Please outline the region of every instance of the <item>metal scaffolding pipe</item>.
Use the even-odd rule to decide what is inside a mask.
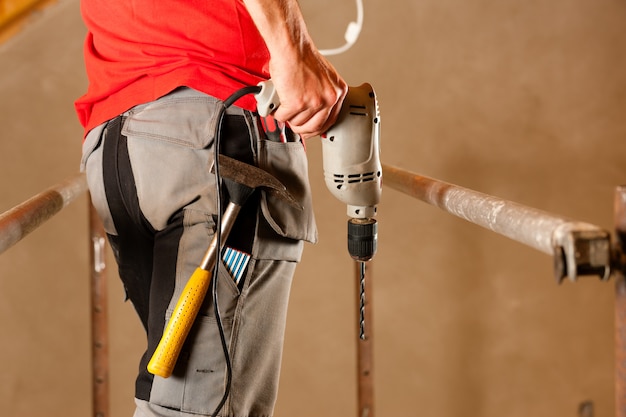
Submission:
[[[572,220],[519,204],[438,180],[419,175],[388,165],[383,165],[384,183],[388,186],[443,210],[451,214],[545,253],[557,256],[557,274],[561,275],[558,280],[566,276],[573,280],[580,274],[598,274],[608,279],[610,268],[610,234],[595,225]]]
[[[108,300],[106,266],[105,258],[106,234],[95,208],[89,201],[89,234],[91,250],[90,254],[91,278],[91,326],[92,348],[92,417],[109,417],[110,404],[109,393],[110,384],[109,373],[109,348],[108,325]]]
[[[626,186],[616,187],[614,199],[614,220],[616,236],[615,273],[616,278],[615,283],[615,318],[614,322],[615,328],[615,395],[616,417],[626,417],[626,262],[624,249],[626,248]]]
[[[36,195],[24,202],[0,215],[0,254],[4,252],[57,213],[87,190],[87,185],[85,175],[81,173],[75,175],[60,183]]]

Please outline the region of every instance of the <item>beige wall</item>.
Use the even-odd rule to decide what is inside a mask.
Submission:
[[[626,3],[613,0],[493,1],[431,0],[400,2],[365,0],[365,25],[356,47],[332,60],[351,85],[369,81],[377,90],[382,114],[382,158],[385,163],[612,229],[612,190],[626,178],[621,160],[626,154]],[[387,188],[379,209],[379,251],[375,259],[373,283],[376,412],[379,416],[498,417],[576,416],[579,403],[593,400],[597,416],[613,416],[613,284],[591,278],[557,286],[552,277],[552,258],[453,217]],[[47,416],[82,417],[90,413],[89,328],[86,201],[82,199],[0,258],[0,355],[4,363],[0,378],[0,414],[14,417]],[[80,129],[73,115],[72,102],[86,88],[81,63],[82,28],[76,0],[61,0],[0,49],[0,212],[76,172],[79,154]],[[357,416],[355,375],[356,297],[352,266],[345,249],[345,207],[330,196],[321,180],[320,143],[309,141],[311,168],[321,241],[307,249],[293,287],[280,396],[276,416]],[[132,410],[132,384],[143,335],[129,305],[123,303],[114,268],[110,266],[112,417],[129,416]],[[341,43],[345,24],[356,15],[352,0],[302,0],[302,6],[319,48],[331,48]]]

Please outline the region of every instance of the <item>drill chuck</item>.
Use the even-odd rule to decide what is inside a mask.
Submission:
[[[348,221],[348,231],[347,235],[348,249],[350,256],[357,261],[368,261],[372,259],[377,249],[377,221],[372,218],[361,219],[359,218],[353,218]]]

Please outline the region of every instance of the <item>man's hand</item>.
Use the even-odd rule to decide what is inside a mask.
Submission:
[[[292,130],[305,138],[318,135],[328,130],[336,120],[347,91],[347,85],[331,64],[318,51],[309,35],[300,10],[296,0],[243,0],[265,41],[271,56],[270,65],[270,75],[282,103],[274,115],[277,120],[288,123]]]
[[[316,52],[304,60],[293,62],[285,62],[279,58],[270,60],[270,71],[274,85],[281,101],[281,105],[274,115],[277,120],[287,122],[293,131],[299,134],[304,138],[315,136],[327,131],[336,120],[347,91],[347,86],[345,82],[325,58]]]

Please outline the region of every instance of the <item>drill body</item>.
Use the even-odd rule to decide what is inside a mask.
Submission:
[[[348,249],[351,257],[359,261],[368,261],[375,255],[377,244],[377,224],[375,217],[382,190],[382,168],[380,162],[380,116],[375,92],[369,83],[356,87],[349,87],[336,123],[321,137],[322,142],[323,164],[325,182],[332,195],[347,205],[348,225]],[[260,83],[261,90],[256,96],[259,114],[264,117],[275,111],[281,103],[270,80]]]
[[[377,206],[380,200],[382,188],[382,170],[379,156],[380,118],[377,100],[373,89],[368,83],[357,87],[350,87],[336,122],[322,137],[323,164],[325,181],[328,189],[336,198],[347,205],[348,225],[348,249],[352,258],[361,261],[370,260],[376,252],[377,240],[377,224],[375,218]]]

